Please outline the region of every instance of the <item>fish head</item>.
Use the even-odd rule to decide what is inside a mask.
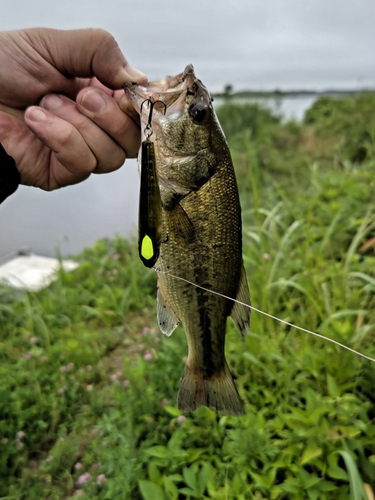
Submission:
[[[197,189],[211,176],[224,153],[229,154],[227,144],[213,107],[211,95],[205,86],[195,75],[193,65],[188,65],[183,72],[173,77],[168,76],[158,81],[151,82],[146,86],[142,86],[136,83],[126,83],[124,86],[126,97],[140,117],[142,134],[154,142],[159,178],[163,181],[181,189]]]

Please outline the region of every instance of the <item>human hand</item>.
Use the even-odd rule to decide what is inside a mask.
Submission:
[[[85,179],[93,172],[100,173],[114,171],[122,165],[126,157],[136,157],[140,142],[139,128],[132,118],[121,111],[117,103],[123,94],[121,87],[127,81],[146,82],[146,77],[126,61],[113,37],[103,30],[91,29],[64,31],[38,28],[11,32],[0,32],[0,65],[2,75],[0,81],[0,141],[9,155],[14,158],[21,177],[21,183],[50,190],[76,183]]]

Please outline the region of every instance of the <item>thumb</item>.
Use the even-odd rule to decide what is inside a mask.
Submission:
[[[37,28],[26,30],[30,43],[36,47],[41,56],[61,73],[68,76],[79,77],[95,77],[106,86],[112,89],[119,89],[126,81],[135,81],[142,84],[147,82],[147,77],[137,69],[130,65],[122,53],[114,37],[105,30],[97,29],[63,30],[58,30]]]

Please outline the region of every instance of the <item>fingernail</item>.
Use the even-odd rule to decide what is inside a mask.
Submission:
[[[28,119],[32,121],[39,122],[45,120],[47,117],[47,115],[41,108],[37,107],[32,107],[28,109],[27,109],[25,113],[25,115]]]
[[[129,81],[136,82],[142,84],[146,83],[147,81],[147,76],[142,72],[136,68],[129,64],[127,64],[125,69],[129,76]]]
[[[46,96],[45,96],[41,103],[41,104],[45,109],[50,110],[55,110],[62,106],[63,102],[63,99],[59,96],[55,94],[50,94]]]
[[[81,105],[89,111],[94,113],[98,113],[103,111],[106,109],[107,103],[100,91],[96,90],[91,90],[86,93],[81,101]]]

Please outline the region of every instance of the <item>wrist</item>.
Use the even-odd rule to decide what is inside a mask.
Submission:
[[[20,183],[20,175],[17,169],[14,159],[8,155],[2,145],[0,143],[0,204],[9,196],[15,192],[18,187]]]

